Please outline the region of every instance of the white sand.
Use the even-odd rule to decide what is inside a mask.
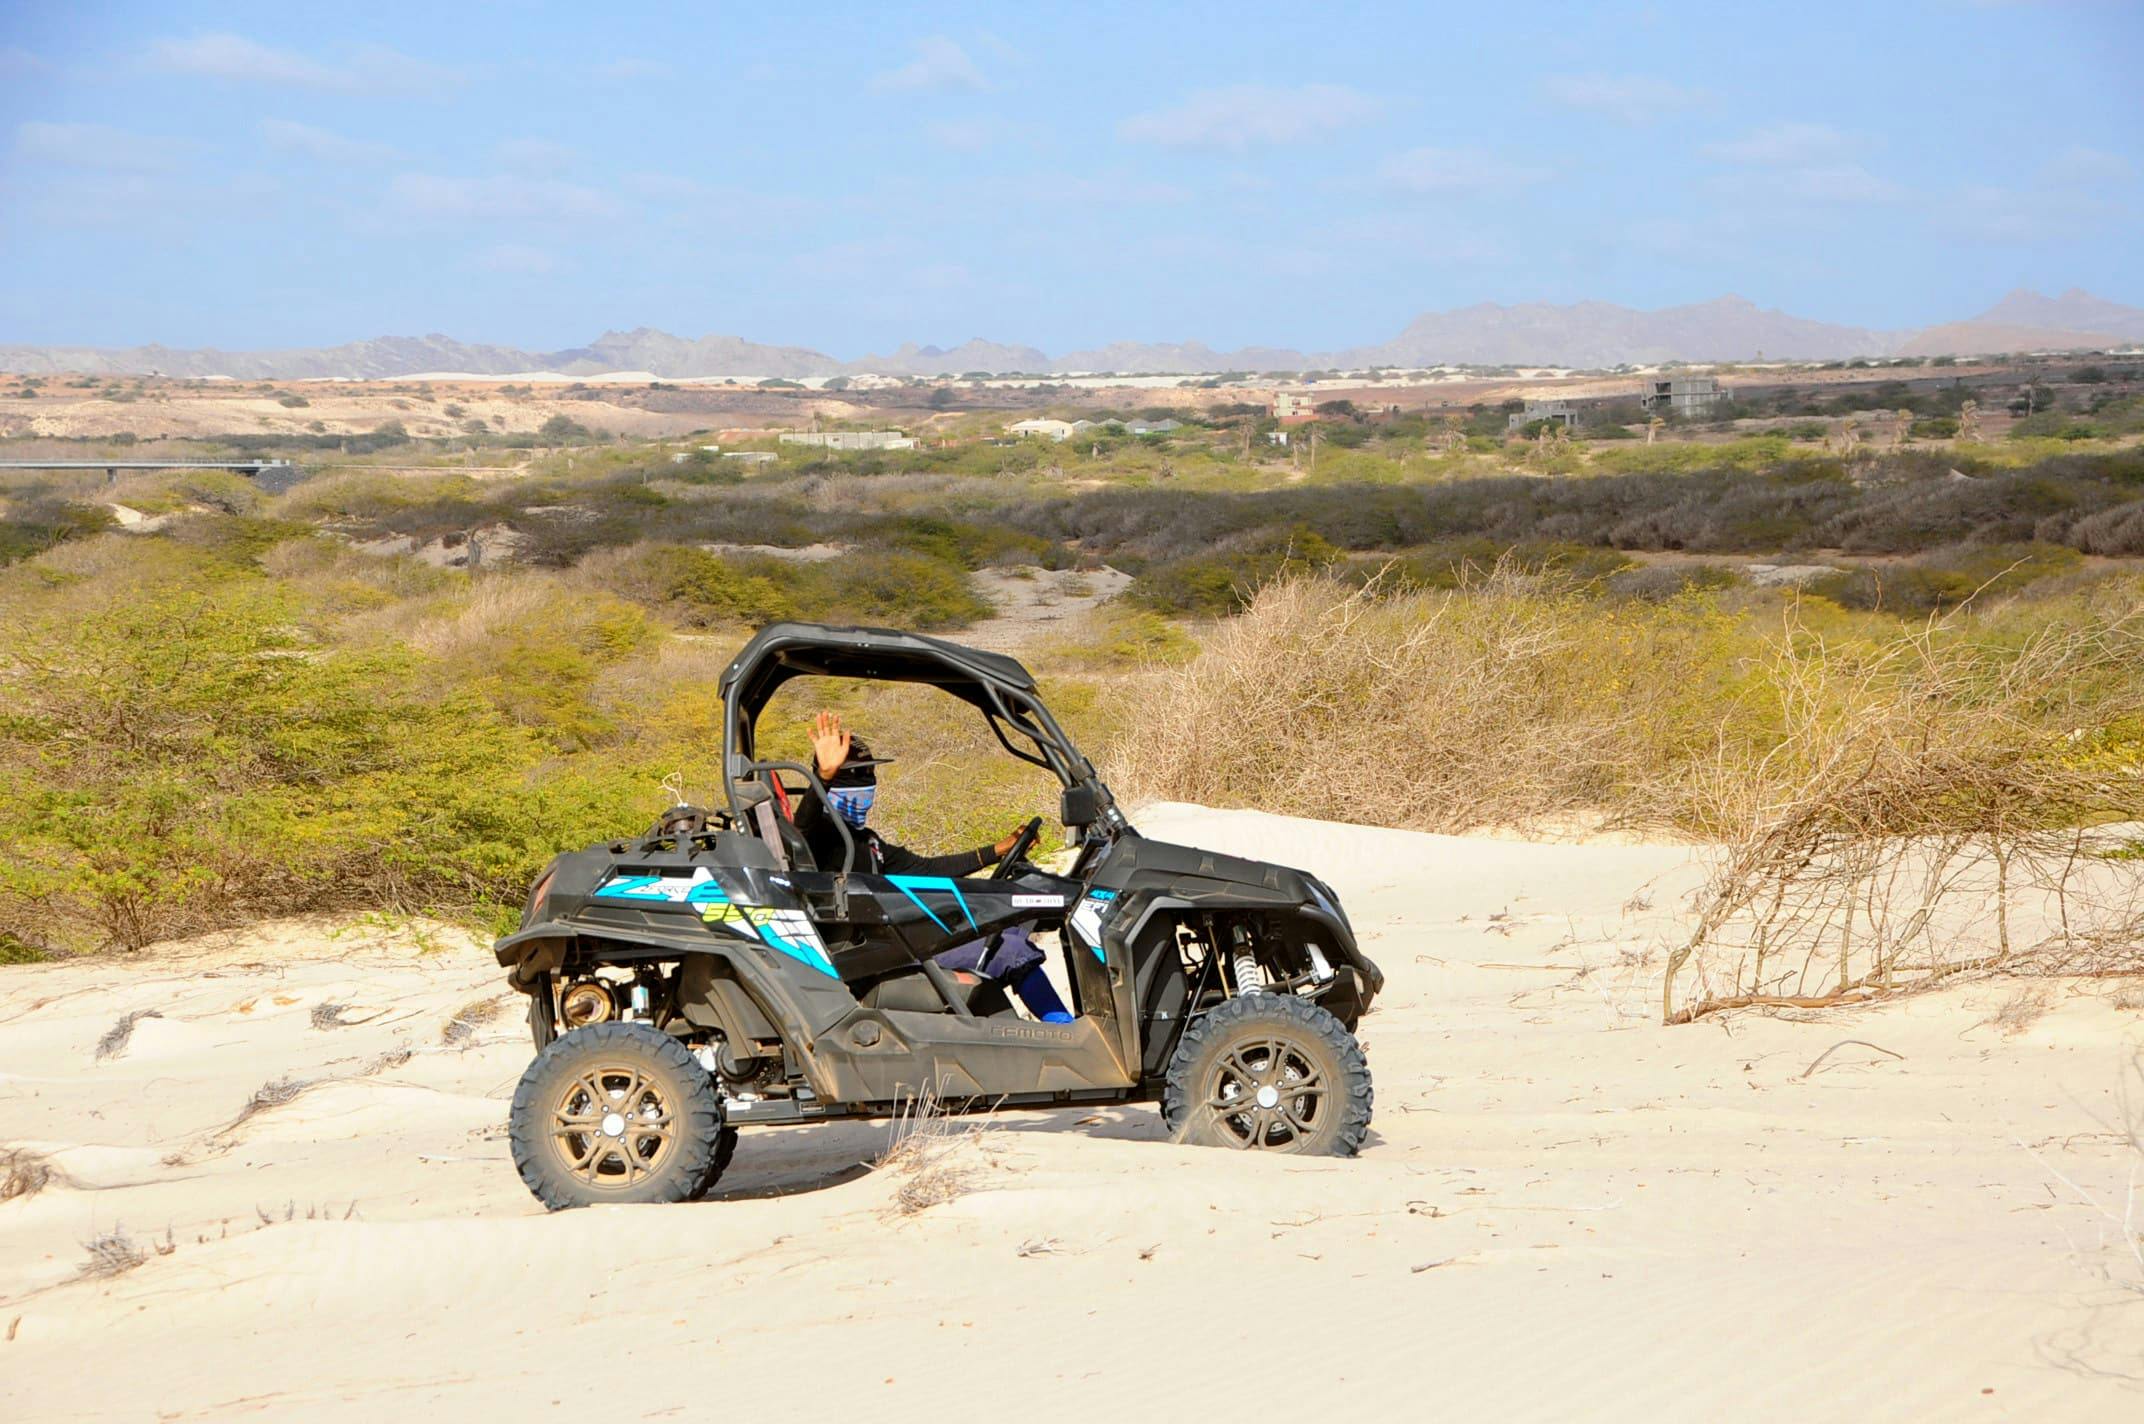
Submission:
[[[1747,1016],[1671,1030],[1654,1025],[1658,970],[1639,961],[1674,929],[1693,871],[1683,849],[1450,839],[1165,806],[1141,818],[1148,832],[1308,866],[1336,884],[1390,982],[1363,1032],[1377,1084],[1374,1138],[1358,1161],[1271,1159],[1166,1145],[1152,1107],[1004,1118],[966,1153],[976,1190],[910,1218],[888,1212],[894,1182],[856,1171],[886,1140],[875,1123],[747,1131],[721,1202],[542,1215],[516,1180],[501,1135],[507,1097],[530,1053],[518,1010],[481,947],[448,932],[420,953],[408,936],[287,925],[141,960],[0,970],[0,1141],[48,1151],[67,1180],[0,1206],[0,1410],[8,1420],[374,1419],[427,1409],[444,1418],[1193,1418],[1276,1403],[1294,1417],[1675,1420],[2108,1420],[2144,1418],[2143,1279],[2052,1170],[2114,1203],[2132,1166],[2105,1127],[2120,1063],[2144,1036],[2144,1020],[2083,985],[2056,986],[2053,1010],[2013,1038],[1984,1023],[2018,986],[1987,983],[1803,1023]],[[90,1237],[118,1226],[172,1249],[110,1280],[73,1280]],[[226,1132],[254,1089],[282,1075],[331,1080]],[[440,1042],[458,1006],[496,996],[505,1008],[464,1050]],[[124,1012],[153,1008],[122,1055],[96,1062],[95,1044]],[[1843,1038],[1866,1038],[1904,1057],[1846,1049],[1806,1080],[1809,1062]],[[352,1026],[313,1027],[322,1002]]]

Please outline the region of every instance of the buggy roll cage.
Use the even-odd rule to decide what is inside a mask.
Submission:
[[[1064,786],[1063,819],[1067,827],[1104,823],[1121,830],[1123,822],[1093,766],[1054,720],[1038,696],[1033,676],[1016,658],[927,636],[886,629],[785,622],[770,625],[753,637],[724,670],[717,684],[724,704],[724,792],[733,821],[743,823],[746,809],[739,783],[780,770],[801,771],[812,794],[826,794],[813,768],[793,762],[762,762],[755,757],[755,726],[761,710],[783,684],[802,675],[930,684],[979,708],[1000,745],[1013,757],[1052,772]],[[1007,729],[1033,743],[1034,751],[1014,744]]]

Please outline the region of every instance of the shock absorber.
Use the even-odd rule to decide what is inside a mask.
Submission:
[[[1232,976],[1238,995],[1262,991],[1266,985],[1266,976],[1252,949],[1248,933],[1241,924],[1232,925],[1230,932]]]

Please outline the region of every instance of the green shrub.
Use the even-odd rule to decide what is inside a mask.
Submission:
[[[118,522],[109,507],[68,502],[44,503],[26,501],[8,508],[0,520],[0,567],[26,559],[63,543],[115,528]]]
[[[1158,612],[1220,617],[1242,610],[1262,586],[1280,578],[1323,571],[1337,562],[1342,551],[1317,531],[1298,525],[1291,529],[1270,531],[1242,541],[1228,552],[1169,560],[1141,571],[1124,596],[1135,605]]]
[[[814,621],[877,623],[928,630],[958,628],[990,614],[990,606],[972,591],[963,568],[928,555],[886,550],[859,550],[828,561],[802,561],[763,555],[724,557],[693,548],[665,544],[645,549],[604,573],[609,585],[628,596],[665,604],[693,625],[742,624],[753,627],[794,617]]]
[[[10,966],[45,962],[51,957],[37,946],[10,933],[0,932],[0,966]]]
[[[962,569],[920,554],[859,552],[838,559],[794,566],[799,601],[810,617],[834,621],[854,621],[930,631],[958,628],[990,615],[991,605],[974,593]]]
[[[691,624],[740,623],[756,626],[797,616],[794,601],[771,577],[744,572],[734,563],[702,550],[672,545],[652,547],[641,554],[632,575],[647,580],[656,596],[673,604],[684,619]]]
[[[1912,563],[1879,568],[1865,566],[1828,575],[1809,584],[1809,591],[1849,608],[1919,614],[1953,608],[1971,599],[2015,592],[2032,583],[2080,567],[2083,558],[2072,548],[2042,544],[1999,544],[1949,549]]]
[[[101,602],[10,624],[8,650],[39,674],[17,689],[0,718],[0,819],[12,848],[0,867],[0,928],[71,921],[93,927],[96,942],[129,947],[249,916],[357,906],[469,905],[510,895],[559,844],[562,829],[529,778],[544,745],[468,691],[427,688],[410,653],[323,649],[298,632],[300,611],[287,596],[253,581],[230,581],[212,591],[168,587],[151,599],[114,589]]]

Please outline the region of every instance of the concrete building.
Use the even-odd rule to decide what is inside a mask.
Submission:
[[[1006,427],[1006,433],[1018,437],[1037,437],[1062,442],[1081,430],[1092,428],[1092,422],[1073,423],[1049,418],[1031,418],[1014,423]]]
[[[1640,397],[1641,404],[1651,413],[1692,418],[1703,416],[1728,399],[1727,393],[1721,389],[1715,377],[1676,377],[1648,381]]]
[[[749,464],[764,464],[773,462],[778,458],[774,452],[758,451],[743,451],[741,452],[723,452],[722,459]]]
[[[1542,420],[1561,422],[1567,429],[1575,426],[1578,410],[1568,399],[1527,399],[1521,412],[1511,414],[1507,419],[1507,430],[1516,430]]]
[[[793,432],[780,434],[779,440],[782,444],[841,450],[895,450],[916,448],[918,441],[897,431],[837,431],[833,432],[799,433]]]
[[[1314,418],[1314,400],[1309,393],[1278,391],[1273,397],[1271,414],[1283,423],[1306,421]]]

